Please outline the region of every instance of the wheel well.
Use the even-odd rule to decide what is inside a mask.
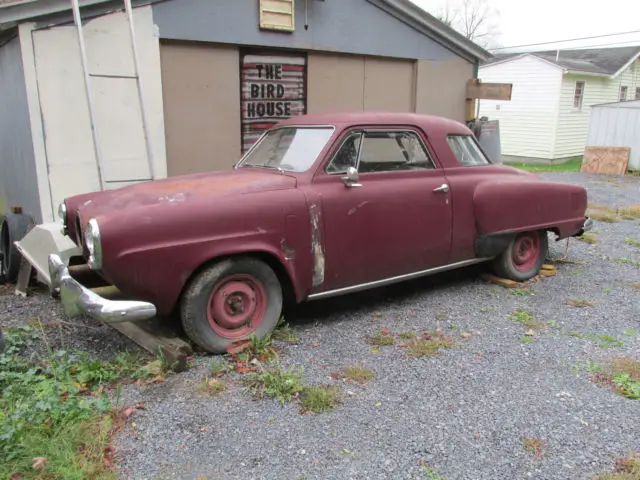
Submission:
[[[179,315],[179,310],[182,297],[189,283],[201,272],[213,264],[224,260],[242,257],[252,257],[260,260],[267,264],[273,270],[282,286],[283,292],[283,309],[285,309],[290,305],[295,304],[296,300],[295,291],[290,277],[284,266],[277,257],[267,252],[261,251],[251,251],[241,253],[216,257],[204,262],[194,270],[184,284],[171,316]]]

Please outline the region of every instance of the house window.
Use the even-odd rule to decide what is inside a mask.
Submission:
[[[636,100],[640,100],[640,87],[636,87],[635,96],[635,98]]]
[[[584,95],[585,83],[584,81],[577,81],[575,85],[574,96],[574,108],[578,109],[582,109],[583,99]]]
[[[622,101],[626,101],[628,88],[627,86],[621,86],[620,89],[619,100]]]

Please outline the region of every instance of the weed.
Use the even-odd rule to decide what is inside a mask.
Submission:
[[[209,366],[209,373],[211,377],[216,378],[224,376],[229,370],[228,364],[224,361],[217,358],[214,358],[211,362]]]
[[[618,221],[618,217],[614,211],[606,210],[601,211],[591,211],[587,213],[592,219],[603,222],[608,223],[614,223]]]
[[[632,260],[634,259],[624,258],[610,258],[610,260],[616,263],[632,265],[633,266],[640,267],[640,261]]]
[[[539,330],[545,328],[546,324],[538,320],[528,311],[524,309],[519,308],[511,314],[510,317],[512,321],[519,323],[524,327],[529,330]]]
[[[428,464],[423,460],[419,461],[420,470],[426,479],[430,480],[445,480],[445,478]]]
[[[442,348],[452,348],[453,342],[451,339],[440,332],[436,331],[437,332],[424,332],[421,338],[416,338],[409,340],[406,344],[409,357],[420,357],[437,355]]]
[[[613,290],[613,289],[609,287],[605,287],[603,290],[604,293],[607,294],[612,292]]]
[[[585,299],[571,299],[566,303],[570,306],[578,308],[593,307],[597,305],[597,302],[592,301]]]
[[[583,235],[576,237],[576,238],[581,241],[588,244],[594,244],[598,243],[598,239],[593,235],[584,233]]]
[[[625,238],[624,240],[624,244],[633,246],[638,247],[640,247],[640,241],[629,238]]]
[[[617,338],[610,335],[597,335],[588,332],[584,334],[577,332],[570,332],[569,335],[577,338],[584,339],[592,341],[599,341],[599,348],[613,348],[617,347],[620,348],[623,346],[623,342]]]
[[[416,332],[412,331],[409,331],[405,332],[401,332],[398,336],[403,340],[409,340],[415,338],[416,338],[417,335]],[[455,326],[450,327],[453,328],[455,328]]]
[[[297,343],[298,339],[288,323],[285,323],[279,327],[274,331],[272,336],[274,340],[278,340],[287,343],[292,344]]]
[[[640,361],[635,360],[628,357],[620,357],[612,360],[611,363],[611,369],[612,373],[617,375],[622,374],[627,374],[631,380],[636,382],[640,382]]]
[[[356,365],[354,366],[347,366],[342,369],[342,374],[344,378],[348,381],[355,382],[362,384],[366,383],[370,381],[374,378],[374,373],[369,369]]]
[[[389,331],[387,329],[376,332],[376,334],[369,338],[369,344],[373,346],[378,346],[376,347],[394,345],[395,341],[394,337],[390,335]]]
[[[526,451],[530,453],[535,455],[537,458],[541,458],[543,455],[544,447],[544,443],[540,439],[533,437],[523,437],[523,444]]]
[[[321,413],[331,411],[341,403],[340,392],[340,388],[336,385],[314,385],[304,387],[300,395],[300,401],[302,409],[305,412]]]
[[[640,290],[640,282],[634,282],[632,283],[628,283],[627,286],[631,288]]]
[[[636,330],[630,329],[625,329],[623,333],[623,334],[627,336],[634,337],[638,334]]]
[[[620,357],[612,360],[606,369],[596,365],[596,366],[590,369],[593,375],[592,380],[598,384],[605,385],[609,387],[618,394],[631,399],[640,399],[640,361],[635,360],[627,357]]]
[[[303,390],[302,379],[302,375],[303,371],[302,367],[298,368],[291,367],[285,370],[276,366],[259,373],[252,373],[245,377],[244,382],[248,389],[255,397],[260,398],[266,397],[276,399],[283,403],[293,400]]]
[[[526,296],[530,294],[526,289],[522,288],[512,288],[514,289],[510,289],[510,293],[516,296]]]
[[[557,327],[557,321],[554,319],[552,319],[547,321],[547,325],[553,329],[556,329]]]
[[[634,205],[632,206],[626,207],[618,209],[617,212],[623,219],[627,220],[631,220],[640,219],[640,205]]]
[[[591,480],[637,480],[640,476],[640,452],[634,454],[630,454],[628,457],[616,459],[613,473],[607,473],[596,476]]]
[[[523,344],[529,344],[534,342],[534,340],[533,336],[529,336],[523,335],[525,336],[521,336],[520,339]]]
[[[116,476],[110,471],[113,461],[112,450],[109,446],[115,431],[124,421],[118,410],[114,409],[105,390],[110,384],[126,376],[143,375],[139,357],[129,354],[120,354],[113,362],[91,360],[84,352],[50,351],[49,355],[35,362],[27,361],[19,353],[38,336],[32,328],[6,330],[6,350],[0,357],[0,381],[2,388],[0,399],[0,468],[0,478],[112,478]],[[31,467],[35,457],[41,469],[36,471]]]
[[[201,391],[208,394],[212,396],[216,396],[226,391],[227,387],[226,382],[218,378],[207,377],[201,385]]]

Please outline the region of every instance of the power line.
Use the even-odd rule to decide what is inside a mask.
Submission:
[[[536,46],[553,44],[558,43],[575,41],[616,36],[629,34],[640,33],[640,30],[639,30],[625,32],[615,33],[599,35],[577,38],[569,39],[547,42],[543,42],[531,44],[517,45],[516,46],[502,47],[490,49],[492,51],[509,49],[516,48]]]

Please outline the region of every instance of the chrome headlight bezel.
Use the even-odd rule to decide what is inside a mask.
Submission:
[[[63,232],[66,236],[67,232],[67,209],[66,202],[63,201],[58,207],[58,215],[61,221],[63,228]]]
[[[89,254],[88,263],[89,267],[94,270],[99,270],[102,266],[102,249],[100,232],[97,220],[92,218],[87,224],[84,235],[84,242]]]

